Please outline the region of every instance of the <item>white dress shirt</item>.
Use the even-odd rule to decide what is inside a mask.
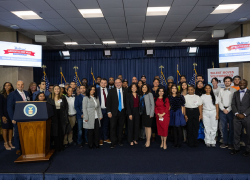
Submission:
[[[221,88],[220,92],[219,93],[218,99],[219,105],[220,110],[222,111],[226,108],[223,107],[228,107],[227,109],[229,113],[232,110],[231,105],[234,92],[236,92],[236,89],[232,88],[233,87],[228,87],[231,89],[229,90],[224,90],[227,88]]]
[[[27,98],[23,90],[22,92],[17,89],[18,92],[22,98],[23,100],[23,95],[25,97],[25,101],[27,101]]]
[[[68,104],[68,113],[70,116],[75,115],[76,115],[77,112],[76,111],[74,106],[75,98],[76,97],[70,97],[66,96],[66,97]]]
[[[122,103],[122,109],[124,109],[124,104],[123,103],[125,103],[123,102],[123,91],[122,91],[122,88],[119,89],[117,88],[117,96],[118,96],[118,102],[119,102],[119,90],[120,90],[120,93],[121,93],[121,103]],[[119,103],[118,103],[118,106],[119,106]],[[119,108],[119,107],[118,108]]]
[[[201,105],[202,105],[202,101],[200,97],[199,96],[194,94],[195,95],[191,95],[187,94],[188,95],[184,96],[185,100],[185,107],[188,108],[196,108]]]
[[[97,110],[96,111],[97,107],[97,103],[95,97],[91,96],[91,97],[94,101],[95,105],[95,119],[98,119]]]
[[[106,96],[106,100],[107,102],[108,93],[107,88],[104,88],[100,87],[101,93],[100,92],[101,96],[101,108],[104,109],[106,108],[105,103],[104,94],[103,93],[103,89],[104,89]]]
[[[216,106],[215,106],[217,103],[218,105],[218,99],[215,95],[215,105],[214,105],[212,101],[212,96],[210,95],[203,94],[201,97],[203,106],[203,110],[212,111],[212,110],[216,110]]]
[[[213,89],[213,91],[216,97],[220,96],[219,95],[219,93],[221,89],[220,85],[219,87],[218,85],[217,89]]]

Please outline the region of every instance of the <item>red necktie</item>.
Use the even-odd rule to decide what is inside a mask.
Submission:
[[[105,104],[105,108],[106,106],[106,96],[104,88],[103,91],[104,98]]]

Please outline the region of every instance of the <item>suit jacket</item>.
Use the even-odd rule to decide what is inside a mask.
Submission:
[[[71,128],[68,117],[68,104],[65,96],[62,96],[62,102],[60,104],[60,117],[56,112],[56,108],[54,99],[48,98],[47,102],[53,106],[54,112],[54,116],[52,117],[51,126],[51,136],[58,136],[58,125],[60,120],[61,127],[64,134],[66,134],[70,132],[71,130]]]
[[[13,116],[14,114],[16,101],[23,101],[23,99],[17,90],[16,90],[12,92],[11,92],[8,97],[7,100],[7,108],[8,114],[11,120],[13,120]],[[23,91],[25,94],[27,101],[29,101],[30,100],[28,91]]]
[[[154,117],[154,113],[155,105],[154,98],[152,93],[149,93],[145,95],[144,98],[146,110],[146,114],[152,117]]]
[[[102,91],[101,93],[102,88],[100,87],[98,88],[96,88],[97,95],[99,99],[100,105],[100,107],[102,102],[101,99],[101,95]],[[106,94],[106,100],[107,102],[107,98],[108,94]],[[107,90],[108,93],[110,89],[106,88]]]
[[[36,96],[40,93],[40,90],[33,93],[33,101],[35,101]],[[50,92],[49,91],[45,91],[45,99],[47,100],[50,94]]]
[[[232,110],[235,115],[235,113],[244,114],[242,113],[246,114],[246,117],[249,118],[250,112],[250,90],[247,89],[242,99],[242,101],[240,101],[240,92],[238,91],[234,92],[231,106],[232,108]]]
[[[82,106],[83,98],[81,94],[75,97],[75,101],[74,105],[77,112],[77,119],[82,119],[81,116],[83,114],[82,110]]]
[[[1,120],[4,115],[4,97],[1,93],[0,96],[0,118]]]
[[[92,97],[87,97],[87,96],[83,98],[82,109],[83,107],[83,120],[88,120],[88,122],[83,122],[83,127],[87,129],[94,129],[95,119],[95,109],[97,112],[97,114],[99,122],[99,127],[100,125],[100,118],[104,118],[103,117],[100,105],[98,98],[94,98],[96,99],[97,107],[95,107],[95,103]]]
[[[106,104],[107,104],[107,110],[108,114],[110,111],[112,114],[112,116],[116,116],[118,113],[119,100],[118,97],[117,92],[117,88],[112,88],[114,89],[110,89],[109,92]],[[126,101],[127,89],[126,91],[123,87],[122,89],[123,97],[123,106],[126,113]]]
[[[128,115],[132,115],[133,111],[134,101],[133,94],[131,93],[127,93],[126,104],[127,115],[130,116]],[[140,101],[140,98],[138,94],[137,93],[137,97]],[[139,103],[138,106],[139,108]]]

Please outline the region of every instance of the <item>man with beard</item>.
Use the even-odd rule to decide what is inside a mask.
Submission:
[[[114,82],[114,78],[112,77],[110,77],[109,80],[108,85],[108,89],[111,89],[115,88]]]

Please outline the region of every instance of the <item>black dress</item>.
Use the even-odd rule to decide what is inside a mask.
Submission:
[[[145,127],[152,127],[153,118],[150,118],[149,114],[148,116],[146,112],[146,107],[145,103],[144,98],[142,99],[144,106],[143,108],[142,106],[142,102],[140,102],[140,112],[142,115],[142,126]]]
[[[13,127],[12,121],[9,116],[7,110],[7,97],[4,97],[1,93],[0,95],[0,111],[1,125],[3,129],[12,129]],[[4,115],[7,119],[7,123],[3,123],[2,118]]]

